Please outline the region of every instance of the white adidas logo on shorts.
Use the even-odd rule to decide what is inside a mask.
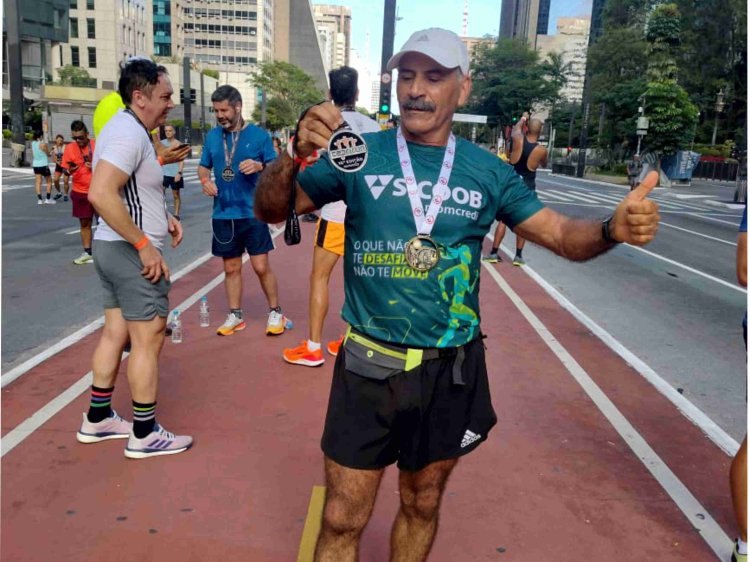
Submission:
[[[467,429],[462,439],[461,448],[464,448],[481,438],[481,435],[473,432]]]

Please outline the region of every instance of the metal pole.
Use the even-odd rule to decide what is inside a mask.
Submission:
[[[7,0],[4,2],[8,51],[8,62],[11,128],[14,142],[25,146],[22,63],[20,36],[20,0]],[[21,166],[23,164],[25,149],[21,156]]]
[[[191,144],[192,130],[191,95],[191,76],[190,57],[183,57],[183,70],[184,110],[185,135],[184,142],[190,144]]]
[[[261,90],[261,127],[266,129],[267,112],[266,93],[264,87]]]
[[[201,69],[200,79],[201,95],[201,115],[200,119],[201,133],[201,138],[202,142],[206,139],[204,138],[205,132],[205,98],[204,75]]]
[[[383,34],[381,56],[381,77],[380,86],[381,92],[380,99],[382,100],[384,90],[391,92],[390,78],[386,84],[381,78],[386,74],[390,77],[391,73],[387,71],[386,66],[393,53],[395,34],[396,8],[396,0],[384,0]],[[377,113],[381,112],[380,106]],[[387,104],[390,106],[390,99]]]
[[[717,110],[715,117],[715,122],[713,130],[712,139],[711,143],[713,147],[716,143],[717,130],[718,128],[719,114]]]

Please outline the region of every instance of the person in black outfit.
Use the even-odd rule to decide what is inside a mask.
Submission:
[[[547,165],[547,149],[538,143],[538,138],[542,131],[543,123],[540,119],[529,119],[529,115],[525,112],[513,129],[511,136],[512,147],[510,154],[510,162],[516,171],[522,178],[526,186],[532,190],[536,190],[536,169]],[[498,222],[493,241],[491,253],[483,259],[493,263],[502,261],[497,253],[506,232],[506,227],[503,223]],[[513,266],[521,266],[525,264],[522,255],[525,240],[516,234],[516,252],[513,262]],[[528,130],[524,133],[528,123]]]

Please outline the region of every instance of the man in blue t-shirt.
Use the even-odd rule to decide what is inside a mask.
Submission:
[[[397,92],[401,113],[400,127],[375,134],[364,134],[368,155],[353,172],[346,157],[360,153],[360,144],[344,131],[337,133],[332,150],[297,176],[296,211],[300,215],[337,199],[346,201],[344,268],[345,303],[342,315],[350,326],[335,365],[327,415],[321,445],[325,456],[326,500],[315,560],[350,560],[356,557],[361,534],[370,516],[385,466],[398,463],[401,506],[391,532],[391,560],[425,560],[434,541],[442,493],[459,457],[479,447],[497,420],[491,404],[481,331],[478,298],[482,242],[494,220],[500,220],[525,238],[572,260],[587,260],[623,242],[641,246],[653,239],[658,226],[658,206],[645,198],[655,185],[656,173],[626,197],[609,217],[598,221],[568,218],[544,206],[507,163],[451,133],[453,114],[469,97],[471,90],[468,50],[454,32],[433,28],[416,32],[388,62],[388,71],[398,68]],[[325,145],[343,121],[340,110],[330,103],[310,107],[298,125],[294,158],[284,153],[261,177],[255,199],[256,216],[270,223],[284,221],[289,203],[289,186],[295,166]]]
[[[242,99],[238,89],[225,84],[215,91],[211,98],[218,125],[207,133],[198,171],[204,194],[214,198],[212,221],[213,236],[212,254],[224,260],[225,286],[230,310],[226,320],[217,330],[218,335],[227,336],[246,328],[242,307],[242,254],[247,251],[270,308],[265,332],[269,335],[278,335],[284,332],[286,322],[278,302],[277,280],[269,264],[268,253],[275,248],[267,225],[255,219],[253,209],[254,195],[259,172],[277,156],[270,135],[262,129],[244,122],[242,115]],[[211,181],[212,168],[215,180]]]

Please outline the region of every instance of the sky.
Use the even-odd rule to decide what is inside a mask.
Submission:
[[[448,0],[438,3],[433,0],[399,0],[397,4],[397,16],[394,52],[398,51],[401,46],[414,31],[429,27],[444,27],[462,36],[464,4],[464,0]],[[357,50],[360,57],[369,61],[372,70],[379,74],[382,44],[383,0],[313,0],[313,4],[329,4],[349,6],[352,12],[352,47]],[[489,34],[498,35],[502,0],[468,0],[469,13],[468,22],[468,36],[479,37]],[[551,0],[549,33],[555,34],[557,17],[588,15],[591,11],[591,0]],[[367,38],[369,30],[369,50]]]

